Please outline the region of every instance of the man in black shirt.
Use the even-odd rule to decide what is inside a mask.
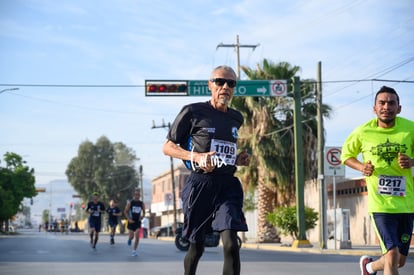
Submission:
[[[94,192],[92,201],[88,202],[86,210],[89,214],[89,218],[90,238],[91,247],[96,250],[96,245],[99,237],[99,233],[101,229],[101,223],[102,215],[105,211],[105,207],[103,203],[99,201],[99,194],[96,192]],[[95,234],[95,239],[94,237]]]
[[[247,225],[242,211],[243,201],[243,193],[240,181],[234,175],[237,165],[249,165],[249,156],[245,151],[237,155],[237,148],[238,130],[243,122],[243,116],[237,111],[228,106],[233,95],[236,84],[236,75],[233,69],[227,66],[219,66],[212,71],[208,86],[211,92],[211,99],[207,102],[195,103],[184,106],[171,126],[162,150],[166,155],[183,160],[188,169],[192,171],[182,190],[182,197],[184,217],[183,235],[188,238],[191,244],[184,260],[185,275],[195,274],[198,262],[204,251],[204,244],[205,232],[210,226],[214,230],[220,232],[223,244],[224,256],[223,274],[240,274],[240,263],[239,248],[237,240],[237,231],[247,231]]]
[[[131,256],[137,256],[137,249],[139,241],[139,236],[141,225],[141,219],[145,214],[145,207],[144,203],[140,199],[140,190],[136,188],[133,194],[133,199],[128,201],[126,205],[124,211],[124,215],[128,218],[128,223],[127,227],[129,231],[128,245],[131,246],[133,240],[135,236],[134,244]]]
[[[109,207],[107,210],[108,216],[108,224],[110,228],[110,243],[111,245],[115,244],[114,240],[117,224],[118,226],[118,216],[119,218],[122,214],[121,210],[119,209],[117,201],[115,199],[111,199],[113,200],[110,200]]]

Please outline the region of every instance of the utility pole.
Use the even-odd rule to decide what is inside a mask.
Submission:
[[[327,244],[327,240],[326,227],[327,223],[326,218],[326,198],[327,198],[325,185],[324,172],[324,142],[323,125],[322,102],[322,76],[321,61],[318,62],[317,71],[316,96],[317,96],[317,132],[318,142],[317,146],[318,158],[318,179],[320,182],[319,198],[320,202],[320,248],[325,249]]]
[[[170,156],[171,181],[172,187],[173,193],[172,191],[173,209],[173,232],[175,232],[177,224],[177,220],[176,215],[177,211],[176,206],[176,189],[174,172],[174,168],[173,157]],[[166,128],[169,130],[171,126],[171,123],[165,124],[164,120],[163,120],[161,125],[155,125],[155,123],[153,120],[153,125],[151,129],[162,128]]]
[[[236,68],[237,79],[240,79],[240,52],[239,54],[240,48],[252,48],[253,50],[261,44],[251,45],[244,45],[239,43],[239,37],[240,36],[236,35],[236,43],[234,44],[225,44],[221,43],[217,45],[216,50],[221,47],[230,47],[235,48],[236,52],[236,63],[237,61]]]
[[[139,167],[139,179],[141,194],[141,201],[144,202],[144,196],[143,181],[143,167],[141,164]]]

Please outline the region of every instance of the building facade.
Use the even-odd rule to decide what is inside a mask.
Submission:
[[[152,187],[152,192],[151,211],[153,218],[153,226],[165,226],[173,223],[174,217],[173,192],[175,192],[176,217],[178,222],[182,222],[183,220],[181,196],[181,191],[186,180],[190,174],[190,172],[183,164],[178,166],[174,167],[174,180],[175,190],[173,190],[173,183],[171,174],[171,170],[166,171],[157,177],[153,179],[151,183]]]

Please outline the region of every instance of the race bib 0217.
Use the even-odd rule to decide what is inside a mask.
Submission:
[[[404,176],[391,176],[381,175],[378,177],[377,192],[377,193],[381,195],[394,196],[405,196],[406,194],[406,180]]]

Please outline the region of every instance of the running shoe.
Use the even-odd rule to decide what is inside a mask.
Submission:
[[[127,243],[129,247],[130,245],[131,247],[132,242],[131,238],[130,240],[129,238]]]
[[[133,251],[132,252],[131,256],[136,257],[137,256],[137,252],[135,250]]]
[[[366,255],[362,256],[361,255],[360,261],[360,265],[361,275],[375,275],[378,273],[369,273],[366,269],[366,265],[371,262],[373,262],[373,259],[370,257]]]

